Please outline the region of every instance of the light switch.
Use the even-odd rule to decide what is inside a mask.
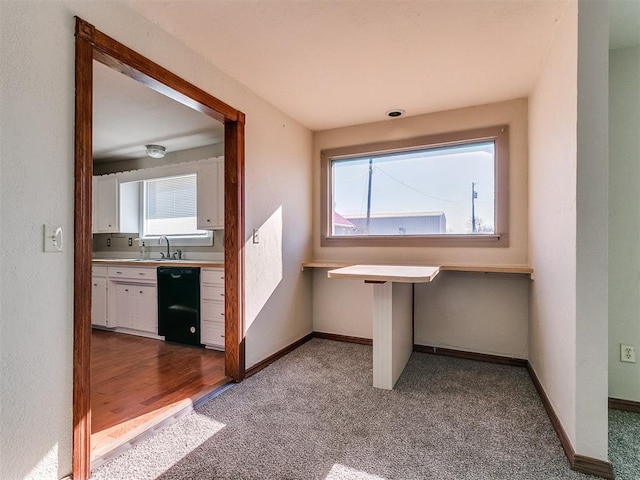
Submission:
[[[61,226],[43,225],[44,247],[44,252],[63,252],[63,232]]]

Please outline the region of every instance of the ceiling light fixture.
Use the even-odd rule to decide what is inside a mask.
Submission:
[[[405,111],[401,109],[393,109],[386,112],[386,115],[391,118],[395,118],[403,116],[405,113]]]
[[[161,158],[165,157],[166,153],[166,149],[164,146],[151,144],[152,145],[146,145],[146,152],[147,156],[154,158]]]

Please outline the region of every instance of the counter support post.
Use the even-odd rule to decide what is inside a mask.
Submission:
[[[373,386],[377,388],[392,389],[408,361],[412,351],[413,318],[412,305],[412,291],[411,284],[387,282],[373,285]]]

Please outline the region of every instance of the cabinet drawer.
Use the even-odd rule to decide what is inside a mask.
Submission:
[[[92,276],[97,277],[106,277],[107,275],[107,267],[105,266],[92,266]]]
[[[201,271],[201,283],[203,284],[224,286],[224,269],[215,269],[203,268]]]
[[[223,286],[201,286],[201,298],[204,300],[212,300],[220,302],[224,302],[225,291]]]
[[[208,321],[223,322],[224,324],[225,318],[225,310],[224,303],[216,301],[205,301],[207,300],[201,302],[201,319],[204,321]]]
[[[108,267],[108,275],[111,280],[116,281],[120,278],[129,280],[130,281],[141,281],[146,283],[150,282],[157,283],[157,277],[156,268],[142,267],[143,268],[121,267],[114,266],[112,267]]]
[[[224,347],[225,341],[225,337],[224,324],[216,322],[207,322],[205,321],[201,323],[201,343],[208,345],[212,345],[217,346]]]

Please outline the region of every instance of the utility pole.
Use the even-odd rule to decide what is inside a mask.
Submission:
[[[369,159],[368,182],[367,204],[366,229],[367,236],[370,232],[369,227],[370,229],[370,218],[371,204],[372,182],[372,158]]]
[[[477,193],[475,190],[475,182],[472,182],[472,219],[472,232],[475,233],[477,229],[476,229],[475,208],[475,199],[477,199]]]

